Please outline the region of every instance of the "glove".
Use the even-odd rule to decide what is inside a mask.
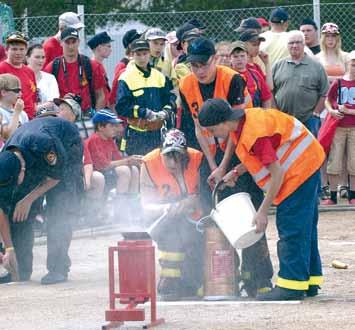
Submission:
[[[164,120],[166,120],[168,117],[168,112],[165,110],[161,110],[163,111],[160,111],[156,113],[157,119]]]
[[[12,248],[7,248],[5,254],[2,259],[3,263],[3,265],[11,275],[12,281],[18,281],[19,279],[18,271],[18,267],[16,255],[15,250]]]
[[[157,119],[156,114],[157,113],[147,108],[146,111],[145,115],[145,119],[147,119],[149,121],[155,121]]]

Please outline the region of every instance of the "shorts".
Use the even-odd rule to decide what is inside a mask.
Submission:
[[[338,175],[342,174],[343,170],[343,165],[344,155],[346,155],[346,164],[349,175],[355,175],[355,127],[337,127],[335,135],[333,139],[329,154],[327,166],[327,174],[334,175]]]
[[[105,180],[105,192],[108,192],[113,189],[116,188],[117,184],[118,176],[116,170],[115,172],[115,168],[111,168],[113,169],[109,169],[100,171],[104,176]]]

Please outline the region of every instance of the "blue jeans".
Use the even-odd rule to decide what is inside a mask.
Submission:
[[[318,137],[318,133],[321,125],[321,120],[320,118],[313,115],[304,123],[304,124],[309,131],[317,138]]]

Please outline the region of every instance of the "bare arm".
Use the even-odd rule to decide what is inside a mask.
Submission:
[[[270,172],[271,177],[270,178],[270,186],[261,205],[256,214],[254,218],[254,221],[256,225],[256,231],[261,232],[265,231],[267,224],[267,217],[268,211],[273,201],[277,195],[283,182],[283,178],[284,174],[279,162],[280,161],[275,161],[267,167]]]
[[[227,143],[226,147],[222,161],[219,166],[219,167],[224,168],[225,172],[228,167],[235,150],[235,145],[230,137],[229,137],[227,141]]]
[[[208,162],[211,171],[215,170],[217,168],[217,164],[216,163],[213,155],[211,154],[208,143],[206,139],[203,135],[202,133],[202,129],[200,125],[196,120],[195,122],[195,132],[197,140],[198,141],[203,152]]]
[[[272,108],[271,107],[272,103],[272,99],[274,98],[270,98],[269,100],[265,101],[262,102],[262,107],[266,109]]]
[[[105,101],[105,97],[104,90],[105,89],[101,88],[95,91],[96,103],[96,109],[98,110],[102,109],[106,106]]]
[[[317,103],[316,107],[314,108],[314,112],[318,114],[320,114],[323,110],[325,106],[325,102],[326,98],[325,96],[321,96],[318,102]]]
[[[11,120],[9,124],[3,127],[3,137],[6,139],[8,139],[14,132],[18,127],[19,125],[20,115],[23,110],[24,107],[24,103],[22,99],[17,99],[16,104],[15,103],[13,114]]]
[[[85,185],[84,186],[86,191],[90,189],[91,185],[91,180],[93,173],[93,165],[91,164],[88,164],[84,165],[84,181]]]

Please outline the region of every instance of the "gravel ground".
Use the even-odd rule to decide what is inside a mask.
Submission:
[[[319,226],[320,247],[325,277],[325,283],[319,296],[302,302],[294,302],[281,304],[248,302],[213,303],[199,302],[159,303],[158,314],[167,321],[158,329],[199,329],[203,330],[230,329],[309,329],[316,330],[345,329],[355,329],[355,256],[355,212],[351,212],[333,212],[321,214]],[[35,256],[34,272],[31,282],[0,285],[0,330],[55,330],[100,329],[105,322],[104,313],[108,305],[107,247],[113,245],[121,237],[112,230],[98,235],[79,238],[73,241],[71,251],[73,265],[69,282],[52,286],[41,286],[39,280],[46,272],[45,264],[46,250],[45,245],[37,245],[34,250]],[[267,233],[274,265],[277,270],[276,247],[276,235],[273,217],[271,218]],[[335,258],[351,265],[348,270],[333,269],[330,265]],[[138,324],[122,327],[128,329],[137,329]],[[146,309],[149,318],[149,305]]]

